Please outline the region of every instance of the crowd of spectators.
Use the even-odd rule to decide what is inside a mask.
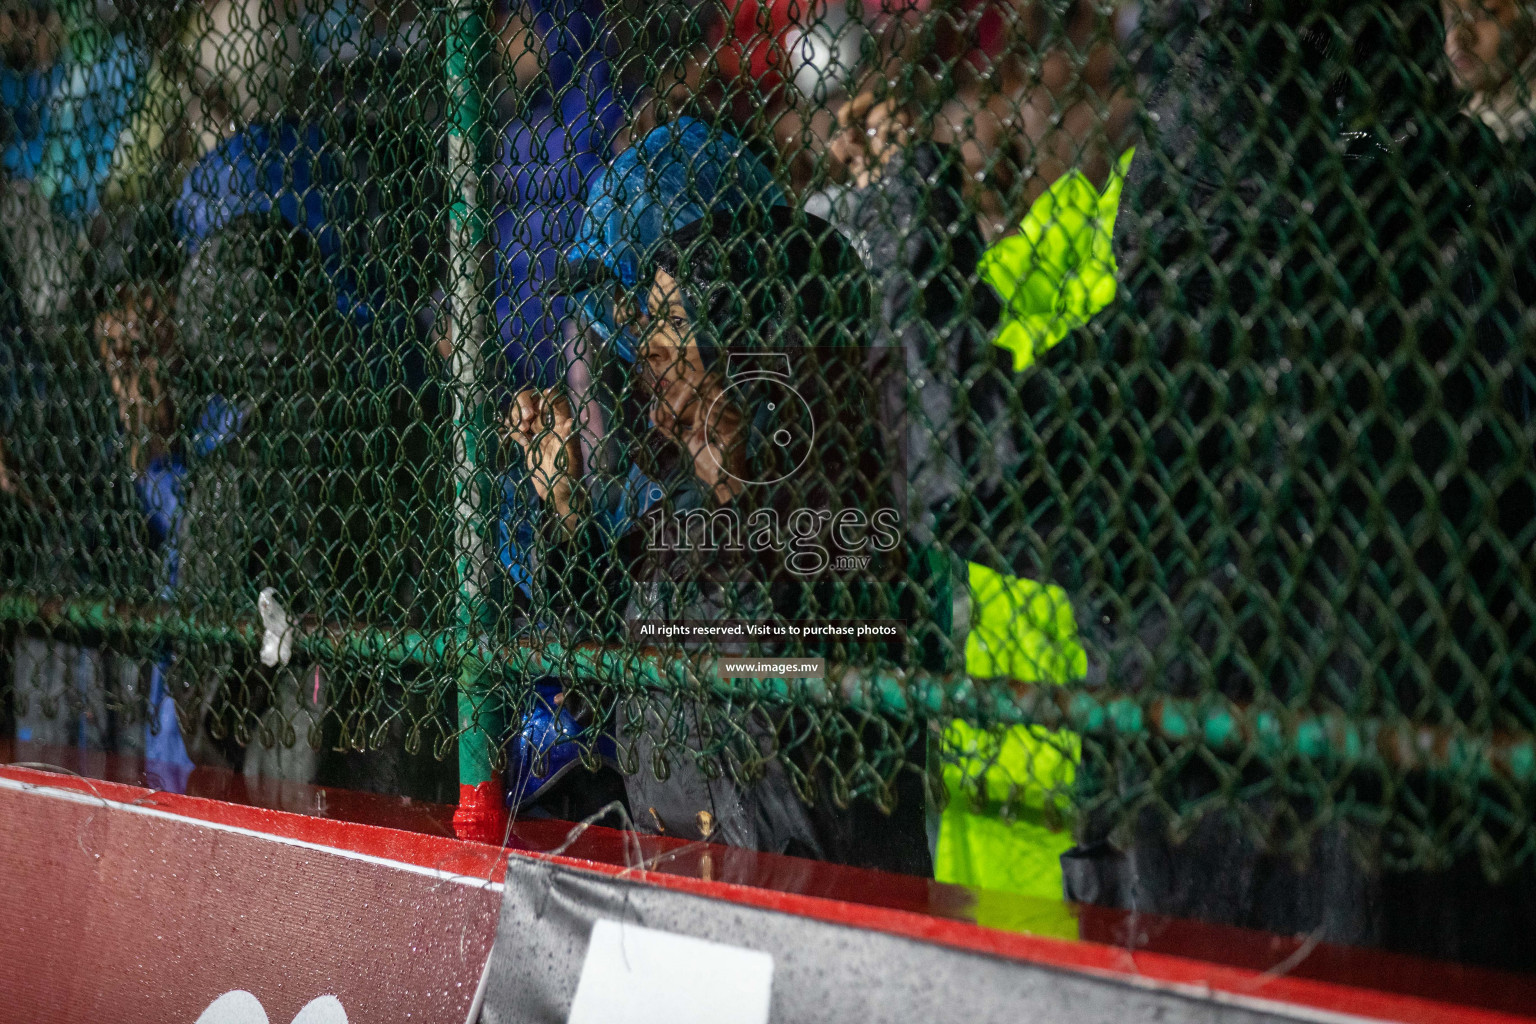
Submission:
[[[1475,602],[1447,596],[1444,614],[1483,673],[1527,623],[1519,583],[1494,565],[1536,514],[1527,477],[1488,496],[1476,481],[1528,460],[1532,378],[1511,331],[1527,298],[1534,30],[1517,0],[1448,0],[1399,39],[1379,28],[1256,4],[953,2],[499,0],[486,11],[496,60],[480,81],[491,112],[485,274],[503,444],[496,561],[507,622],[613,640],[642,619],[909,618],[915,625],[898,660],[938,671],[1223,693],[1241,701],[1262,685],[1290,698],[1285,666],[1255,664],[1264,643],[1216,620],[1262,625],[1284,582],[1232,572],[1247,545],[1317,550],[1299,577],[1395,563],[1386,536],[1411,536],[1423,515],[1483,521],[1462,571],[1488,583]],[[5,575],[87,592],[118,527],[84,525],[62,503],[129,479],[154,599],[196,598],[200,616],[249,620],[262,587],[300,618],[366,619],[351,597],[409,566],[351,555],[363,526],[412,529],[390,484],[347,483],[358,412],[379,396],[381,434],[440,414],[450,353],[445,213],[454,197],[438,163],[448,96],[365,84],[439,69],[427,17],[409,6],[275,4],[262,0],[77,5],[0,0],[0,329],[0,492],[35,542],[6,555]],[[660,694],[591,707],[546,678],[513,714],[506,788],[515,811],[573,816],[622,793],[637,828],[925,874],[943,853],[934,766],[945,723],[875,716],[847,733],[848,749],[897,748],[850,796],[833,749],[804,762],[775,752],[820,723]],[[357,694],[316,663],[234,664],[216,680],[185,677],[173,643],[144,660],[23,634],[10,653],[18,738],[144,753],[169,786],[204,762],[307,783],[321,777],[323,729]],[[1113,778],[1070,778],[1084,807],[1065,881],[1074,898],[1373,943],[1395,934],[1381,875],[1341,818],[1314,838],[1307,866],[1257,850],[1245,831],[1275,807],[1252,800],[1243,824],[1213,814],[1177,845],[1133,766]],[[1303,418],[1254,426],[1275,441],[1256,456],[1206,423],[1218,406],[1201,376],[1117,375],[1138,361],[1227,372],[1239,357],[1285,381],[1299,360],[1328,365],[1332,352],[1296,349],[1273,310],[1306,307],[1299,252],[1340,270],[1313,286],[1373,321],[1366,341],[1346,316],[1331,344],[1388,353],[1411,335],[1423,358],[1487,367],[1492,389],[1452,374],[1432,392],[1461,439],[1417,437],[1408,457],[1439,492],[1375,500],[1351,478],[1324,502],[1265,489],[1293,461],[1327,477],[1338,452]],[[900,508],[901,548],[857,573],[803,581],[761,557],[659,557],[652,541],[679,510],[792,518],[791,501]],[[830,347],[854,354],[810,466],[827,486],[758,492],[750,481],[789,478],[764,387],[736,389],[732,358]],[[1401,206],[1379,198],[1308,240],[1293,235],[1302,196],[1383,196],[1395,180],[1423,188],[1464,230],[1405,222]],[[1191,559],[1185,539],[1209,494],[1147,486],[1146,461],[1205,470],[1233,509],[1228,547]],[[1317,657],[1334,699],[1348,705],[1374,670],[1411,707],[1410,665],[1369,666],[1343,647]],[[1405,107],[1385,85],[1363,98],[1347,63],[1419,67],[1453,102]],[[1404,287],[1477,312],[1469,333],[1404,325]],[[1019,242],[1082,252],[1064,269],[996,270]],[[1427,393],[1403,383],[1372,458],[1394,449]],[[1220,783],[1194,768],[1160,777],[1164,804],[1199,803]],[[1359,270],[1358,252],[1403,249],[1404,285]],[[1061,298],[1094,259],[1119,288],[1084,300]],[[1331,514],[1377,524],[1375,540],[1340,542]],[[1364,633],[1388,631],[1383,603],[1349,613]],[[1324,625],[1343,613],[1304,593],[1296,613]],[[1099,497],[1141,516],[1107,536]],[[1035,755],[1076,748],[1076,737],[1029,734]],[[1051,420],[1071,408],[1089,425],[1134,424],[1105,436]],[[88,361],[105,414],[82,412]],[[1023,350],[993,343],[1008,325],[1032,335]],[[1243,67],[1210,41],[1249,39]],[[42,436],[82,438],[63,464]],[[599,773],[573,753],[583,742],[606,752]],[[1458,567],[1412,554],[1429,580]],[[1516,666],[1494,705],[1529,687]],[[1443,59],[1415,49],[1432,23]],[[214,727],[231,703],[246,727]],[[1210,885],[1217,863],[1246,867]],[[417,136],[387,136],[407,116]]]
[[[355,98],[326,82],[325,69],[370,57],[420,54],[425,34],[411,10],[377,11],[366,5],[281,8],[255,0],[212,0],[194,5],[9,4],[0,23],[4,36],[7,424],[0,441],[0,482],[31,512],[42,512],[62,482],[130,477],[155,571],[148,590],[162,599],[190,592],[219,616],[236,618],[261,582],[285,581],[284,599],[307,613],[344,581],[334,558],[317,557],[346,535],[346,513],[325,481],[324,393],[359,368],[345,352],[447,351],[442,281],[414,281],[404,294],[378,285],[380,259],[362,238],[379,216],[378,182],[358,154]],[[492,7],[490,17],[500,63],[488,94],[496,99],[490,312],[501,338],[507,389],[556,383],[590,391],[592,331],[553,284],[583,216],[584,187],[601,165],[662,127],[694,124],[717,138],[742,140],[734,159],[758,163],[765,205],[825,202],[848,172],[866,189],[902,145],[860,137],[888,119],[912,127],[923,102],[943,103],[943,127],[920,154],[913,173],[942,175],[947,206],[927,218],[926,232],[964,226],[950,266],[937,251],[907,258],[886,275],[878,348],[889,343],[911,282],[925,276],[932,329],[966,338],[964,359],[986,354],[987,295],[973,318],[971,276],[984,240],[1003,230],[1028,144],[1014,120],[989,114],[1023,102],[1025,76],[1008,56],[1014,34],[1035,45],[1058,30],[1044,84],[1080,105],[1057,50],[1088,46],[1095,21],[1081,10],[1049,29],[1033,8],[972,6],[953,23],[918,6],[876,11],[866,24],[832,3],[804,12],[790,4],[674,3],[641,10],[579,0]],[[128,751],[167,744],[166,688],[177,653],[168,647],[144,666],[124,660],[121,683],[104,683],[99,651],[23,637],[12,666],[41,695],[17,727],[33,739],[79,734]],[[45,468],[21,411],[70,415],[69,390],[93,379],[70,346],[86,339],[111,416],[84,433],[107,436],[93,462]],[[170,760],[213,759],[260,766],[263,759],[211,741],[199,723],[226,692],[193,682],[180,697],[187,742],[170,744]],[[269,690],[270,709],[257,711],[268,738],[282,721],[324,716],[326,683],[319,669]],[[914,473],[934,510],[966,489],[953,470],[989,448],[983,430],[968,431],[946,458],[948,481],[928,484],[936,469]],[[841,225],[866,261],[901,241],[868,215]],[[129,705],[147,699],[156,710],[147,733],[113,727],[102,693]],[[1101,44],[1088,57],[1089,94],[1109,95]],[[41,530],[39,548],[66,560],[77,540]],[[921,81],[892,87],[886,78],[901,64],[922,65]],[[940,41],[916,61],[924,19],[941,25]],[[67,577],[32,553],[33,569],[65,591]],[[582,405],[592,439],[603,433],[595,400]],[[302,757],[286,772],[313,779],[316,765]],[[946,401],[934,388],[931,416],[942,421]],[[306,101],[331,93],[342,114]],[[525,568],[510,552],[504,560],[515,582]],[[696,217],[712,204],[695,196],[685,206]],[[321,352],[305,337],[337,339]],[[986,398],[994,422],[1005,402]]]

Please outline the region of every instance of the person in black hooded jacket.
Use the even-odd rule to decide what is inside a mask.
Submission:
[[[1530,611],[1531,429],[1520,385],[1525,346],[1517,332],[1523,285],[1488,278],[1500,261],[1484,242],[1510,220],[1474,172],[1487,159],[1432,79],[1438,40],[1430,7],[1385,20],[1378,4],[1230,3],[1146,5],[1136,59],[1145,113],[1116,236],[1122,300],[1049,354],[1024,387],[1033,423],[1022,476],[1038,543],[1017,553],[1020,571],[1056,581],[1072,595],[1089,662],[1089,685],[1231,701],[1282,715],[1339,712],[1353,720],[1525,724],[1532,693]],[[1395,869],[1465,856],[1444,829],[1484,798],[1384,766],[1317,763],[1249,741],[1242,759],[1192,742],[1085,739],[1078,848],[1063,859],[1070,898],[1353,943],[1413,945],[1393,911]]]

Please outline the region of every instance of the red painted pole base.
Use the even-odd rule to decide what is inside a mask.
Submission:
[[[507,840],[508,813],[501,781],[497,778],[473,786],[461,784],[459,802],[453,816],[453,824],[456,836],[462,840],[501,845]]]

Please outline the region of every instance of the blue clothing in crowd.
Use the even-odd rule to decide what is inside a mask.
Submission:
[[[144,727],[144,744],[147,772],[152,787],[185,793],[187,780],[194,765],[187,753],[174,702],[167,690],[166,675],[175,655],[165,652],[152,664],[148,701],[148,718]],[[185,462],[176,456],[160,456],[152,459],[135,483],[146,517],[152,543],[160,550],[165,588],[162,596],[168,599],[176,584],[179,566],[176,534],[180,509],[184,498]]]
[[[266,214],[275,208],[292,226],[303,229],[315,239],[323,256],[338,253],[341,242],[327,215],[327,202],[336,202],[335,186],[341,177],[333,154],[326,152],[318,126],[281,122],[274,126],[255,124],[224,140],[188,172],[175,213],[177,230],[190,253],[195,253],[205,239],[246,214]]]
[[[573,312],[569,298],[556,294],[557,275],[564,250],[576,236],[583,209],[582,197],[585,180],[603,166],[625,117],[604,54],[606,39],[601,0],[530,0],[533,28],[544,42],[546,76],[537,94],[528,100],[522,115],[510,122],[499,144],[494,170],[501,193],[492,228],[496,254],[493,313],[512,371],[512,387],[547,386],[562,379],[563,328]],[[513,583],[526,593],[532,588],[528,556],[533,542],[531,521],[519,502],[516,476],[507,473],[502,480],[502,497],[498,525],[498,554]]]
[[[502,193],[494,218],[494,240],[497,254],[493,312],[518,385],[548,386],[560,378],[563,323],[572,315],[567,300],[553,293],[561,254],[575,236],[582,213],[582,184],[605,162],[624,116],[604,54],[606,35],[601,18],[602,0],[530,0],[534,28],[542,38],[547,52],[545,85],[528,102],[523,115],[510,123],[501,141],[494,170]]]
[[[64,78],[65,68],[59,63],[44,71],[20,72],[0,63],[0,104],[4,109],[10,130],[0,157],[0,167],[10,179],[31,181],[36,175],[46,150],[49,122],[49,102],[57,86]]]
[[[171,660],[168,656],[152,665],[149,698],[149,720],[145,726],[145,753],[147,781],[151,787],[174,792],[186,792],[188,777],[195,766],[187,752],[179,726],[175,701],[168,693],[165,679]]]
[[[202,241],[242,216],[276,211],[292,226],[304,231],[314,242],[329,281],[337,291],[337,310],[361,324],[372,318],[371,305],[361,293],[357,271],[345,260],[346,233],[353,229],[353,199],[344,182],[338,157],[326,144],[319,127],[283,121],[273,125],[253,124],[222,142],[188,171],[175,212],[175,227],[189,255],[195,254]]]
[[[13,129],[0,156],[0,165],[11,179],[32,182],[52,203],[56,213],[77,223],[94,214],[100,207],[100,190],[109,176],[117,141],[133,112],[148,68],[145,53],[121,34],[104,37],[104,42],[90,55],[82,54],[88,35],[75,40],[48,69],[23,72],[0,66],[0,98]]]
[[[498,556],[513,583],[526,594],[531,596],[533,579],[531,562],[534,540],[533,522],[516,495],[521,475],[508,473],[501,477],[502,493],[497,528]],[[622,536],[662,498],[662,491],[659,485],[642,473],[638,466],[631,464],[623,484],[615,489],[610,507],[595,507],[592,512],[614,538]]]
[[[69,219],[82,220],[100,209],[100,189],[109,178],[115,146],[137,104],[138,90],[147,73],[147,58],[121,34],[111,36],[92,61],[65,61],[66,73],[55,87],[51,115],[51,136],[43,165],[56,211]]]
[[[576,211],[580,228],[562,236],[570,242],[564,253],[550,252],[548,268],[540,278],[526,277],[525,288],[548,293],[560,258],[594,286],[579,294],[579,305],[564,298],[543,298],[552,325],[578,313],[628,361],[635,359],[635,340],[614,321],[610,284],[639,285],[650,251],[663,237],[699,219],[711,210],[780,205],[787,201],[766,167],[737,139],[695,119],[681,118],[658,128],[593,175],[587,186],[585,207]],[[554,697],[562,690],[557,680],[540,680],[508,749],[507,800],[514,807],[540,797],[579,761],[580,741],[589,727]],[[503,477],[503,495],[498,526],[499,556],[513,583],[531,597],[534,566],[534,530],[530,511],[520,504],[518,475]],[[631,463],[622,481],[594,499],[593,516],[615,537],[624,535],[662,496],[662,488]],[[596,739],[598,753],[611,758],[614,739],[600,731]],[[569,218],[567,192],[550,208]],[[546,373],[539,382],[554,383],[557,377]]]
[[[693,118],[683,117],[657,128],[594,175],[588,185],[580,225],[564,258],[574,265],[585,266],[604,281],[636,286],[648,254],[663,237],[703,217],[710,210],[786,204],[787,200],[765,165],[736,138]],[[516,475],[505,476],[498,528],[498,553],[513,582],[528,593],[531,584],[530,559],[533,531],[528,513],[518,503]],[[632,465],[622,486],[610,490],[611,504],[592,509],[616,537],[625,534],[660,496],[660,489]],[[609,289],[593,288],[580,295],[582,316],[628,362],[635,358],[635,340],[614,322]],[[562,316],[574,315],[578,310],[560,305]],[[542,283],[546,289],[553,284],[553,274]]]
[[[276,215],[312,241],[325,274],[335,291],[337,310],[362,328],[372,320],[371,305],[361,297],[358,276],[344,258],[353,204],[345,188],[338,159],[327,149],[319,126],[281,122],[249,126],[224,141],[198,161],[187,174],[174,213],[174,226],[187,256],[194,259],[205,242],[243,217]],[[246,429],[246,413],[222,394],[212,394],[191,421],[185,456],[166,456],[153,460],[136,482],[152,539],[160,550],[165,599],[171,598],[180,576],[180,517],[184,511],[189,467],[208,458]],[[145,739],[149,769],[163,788],[182,788],[192,767],[164,679],[176,655],[168,650],[153,665],[150,690],[150,716]]]
[[[586,208],[578,234],[566,257],[573,267],[585,267],[584,278],[593,276],[631,288],[637,285],[652,251],[664,237],[700,219],[709,211],[785,205],[788,201],[764,163],[736,137],[691,117],[680,117],[651,131],[644,139],[615,158],[611,166],[596,174],[588,186]],[[634,341],[614,323],[610,289],[595,288],[582,293],[581,309],[595,331],[613,343],[618,354],[628,362],[635,358]]]
[[[160,550],[162,557],[162,577],[165,581],[164,596],[168,598],[178,582],[179,568],[178,530],[180,510],[185,498],[185,481],[188,471],[188,461],[178,454],[153,457],[134,483],[143,507],[152,543]],[[192,431],[189,444],[192,460],[204,459],[238,435],[245,426],[245,413],[221,396],[215,395],[208,402]]]
[[[144,510],[152,542],[164,552],[165,579],[171,587],[175,586],[177,573],[177,553],[174,533],[183,496],[183,481],[186,474],[186,465],[179,456],[156,456],[134,482]]]

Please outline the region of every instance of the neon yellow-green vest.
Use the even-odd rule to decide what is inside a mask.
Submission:
[[[976,911],[980,923],[1076,937],[1076,924],[1062,906],[1061,854],[1072,845],[1069,797],[1081,751],[1077,735],[1026,725],[989,733],[954,720],[945,732],[944,773],[950,800],[942,819],[935,863],[936,879],[984,889]],[[1004,314],[993,343],[1012,353],[1015,372],[1029,369],[1037,357],[1107,306],[1117,292],[1117,269],[1112,250],[1114,226],[1133,149],[1119,158],[1102,193],[1078,170],[1063,176],[1032,205],[1017,234],[997,242],[983,256],[979,273],[1003,300]],[[1059,587],[1000,574],[973,563],[968,565],[971,617],[965,648],[967,673],[975,678],[1007,677],[1028,682],[1061,684],[1085,674],[1087,663],[1067,596]],[[1040,904],[987,899],[985,890],[1040,897]]]

